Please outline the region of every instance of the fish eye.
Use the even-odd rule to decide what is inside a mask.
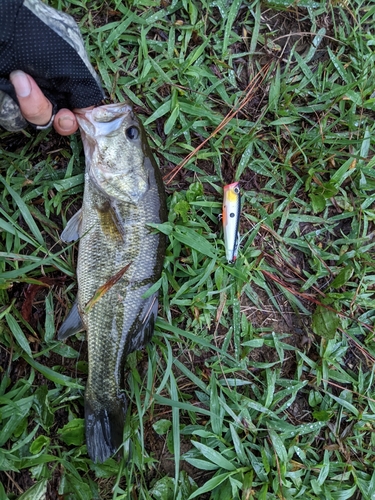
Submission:
[[[234,193],[237,194],[241,193],[240,192],[240,191],[239,187],[235,187],[234,189]]]
[[[125,130],[126,137],[130,140],[135,140],[139,137],[140,133],[139,129],[135,126],[131,126]]]

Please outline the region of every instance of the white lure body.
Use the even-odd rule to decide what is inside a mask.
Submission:
[[[222,215],[223,228],[226,257],[229,263],[233,263],[237,259],[239,244],[239,226],[241,206],[241,196],[240,194],[239,181],[231,184],[224,186],[224,193]]]

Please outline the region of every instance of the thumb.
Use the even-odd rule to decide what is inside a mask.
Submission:
[[[15,70],[10,75],[10,80],[15,89],[21,112],[25,119],[31,123],[37,125],[44,125],[48,123],[52,116],[52,104],[45,96],[32,77],[20,70]]]

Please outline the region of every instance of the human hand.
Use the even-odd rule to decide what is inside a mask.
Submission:
[[[50,122],[53,114],[53,108],[52,104],[45,96],[33,78],[20,70],[16,70],[10,74],[10,80],[15,89],[16,94],[20,110],[24,118],[29,122],[37,126],[44,126]],[[59,134],[64,136],[72,134],[79,128],[74,113],[68,109],[64,108],[57,112],[53,119],[53,127]]]
[[[20,130],[30,123],[38,128],[45,128],[53,123],[57,132],[63,135],[73,133],[78,128],[73,109],[91,107],[101,102],[104,96],[99,79],[88,59],[80,32],[73,18],[44,4],[39,0],[9,0],[5,2],[0,1],[0,20],[2,27],[0,38],[0,125],[11,132]]]

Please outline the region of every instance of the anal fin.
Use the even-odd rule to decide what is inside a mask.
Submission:
[[[75,301],[68,315],[65,320],[62,324],[58,332],[58,339],[61,340],[65,339],[74,334],[75,334],[84,329],[84,326],[79,312],[78,305],[77,301]]]

